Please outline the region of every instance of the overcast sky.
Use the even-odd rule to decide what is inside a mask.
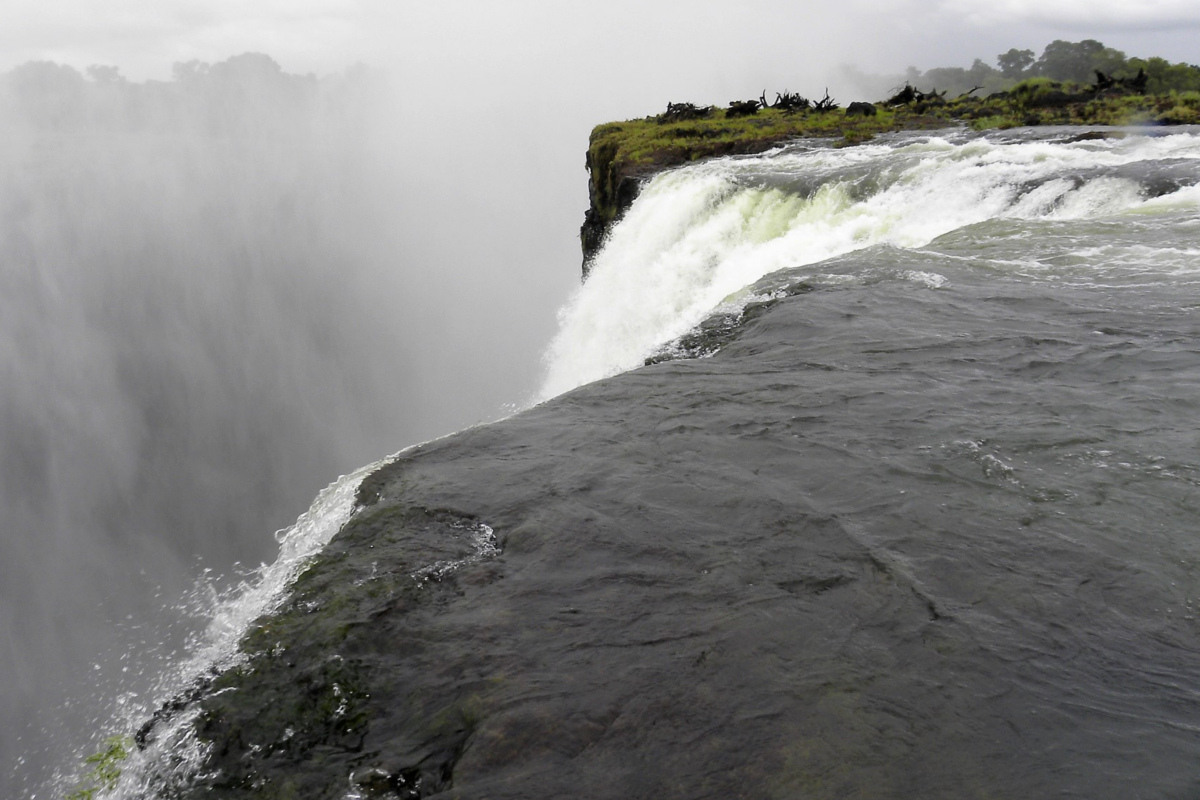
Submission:
[[[603,73],[683,76],[698,69],[754,78],[757,65],[778,69],[786,65],[816,72],[818,64],[853,63],[869,71],[902,71],[905,67],[966,66],[976,56],[989,60],[1011,45],[1039,50],[1052,39],[1097,38],[1132,55],[1160,54],[1175,60],[1200,61],[1195,45],[1200,26],[1200,4],[1193,0],[853,0],[819,4],[794,0],[727,0],[582,2],[575,0],[143,0],[9,0],[0,32],[0,69],[38,58],[85,66],[94,63],[115,64],[132,78],[168,77],[171,63],[193,59],[216,61],[244,51],[268,52],[289,71],[326,73],[358,60],[401,64],[413,71],[426,64],[428,80],[485,74],[517,75],[531,70],[569,80],[588,68]]]

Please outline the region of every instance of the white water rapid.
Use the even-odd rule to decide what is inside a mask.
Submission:
[[[1077,130],[1053,141],[974,137],[904,136],[882,143],[842,149],[801,145],[754,157],[725,158],[662,173],[648,182],[626,216],[611,231],[586,280],[560,314],[560,331],[547,353],[548,373],[539,396],[545,400],[575,387],[638,366],[658,346],[689,331],[725,300],[735,305],[750,299],[734,295],[760,278],[779,269],[816,264],[830,258],[877,245],[919,249],[945,234],[989,220],[1078,220],[1153,213],[1175,206],[1197,206],[1200,190],[1189,184],[1154,198],[1137,179],[1137,165],[1185,162],[1185,168],[1200,163],[1200,138],[1195,134],[1073,140]]]

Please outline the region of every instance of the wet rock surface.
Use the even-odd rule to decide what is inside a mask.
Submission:
[[[710,358],[666,361],[591,385],[509,419],[421,446],[363,481],[359,511],[299,580],[287,606],[250,635],[245,667],[219,678],[203,700],[199,733],[214,749],[194,795],[236,798],[878,798],[1185,797],[1200,791],[1200,703],[1192,688],[1200,659],[1195,622],[1162,610],[1196,588],[1193,545],[1162,530],[1187,526],[1161,510],[1183,489],[1162,482],[1086,488],[1072,455],[1103,438],[1113,451],[1152,433],[1129,425],[1146,396],[1167,398],[1155,422],[1163,449],[1188,422],[1187,384],[1179,370],[1139,370],[1139,395],[1116,389],[1133,353],[1094,333],[1113,319],[1102,289],[1084,289],[1067,304],[1052,286],[1030,295],[944,267],[954,289],[937,293],[908,282],[797,291],[746,315]],[[1155,304],[1157,329],[1192,330],[1194,320]],[[1139,342],[1137,319],[1129,318],[1121,341]]]

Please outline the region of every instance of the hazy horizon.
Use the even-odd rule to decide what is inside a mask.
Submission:
[[[685,15],[672,3],[610,2],[601,15],[580,4],[521,0],[500,5],[458,0],[434,5],[363,0],[316,0],[246,4],[173,0],[147,7],[127,0],[96,7],[74,0],[13,3],[1,39],[0,71],[31,60],[49,60],[83,69],[92,64],[117,65],[129,79],[168,79],[174,62],[218,61],[243,52],[266,52],[288,72],[329,74],[357,62],[427,72],[414,78],[455,85],[470,81],[494,85],[531,68],[549,83],[576,81],[591,65],[605,81],[634,79],[683,91],[749,89],[766,79],[787,80],[799,69],[821,78],[847,64],[870,73],[901,73],[908,67],[968,66],[975,57],[988,61],[1011,47],[1039,50],[1054,39],[1097,39],[1130,55],[1196,61],[1194,34],[1200,27],[1200,9],[1182,0],[1137,4],[1119,2],[946,0],[932,5],[906,0],[872,3],[856,0],[833,7],[801,7],[778,0],[753,0],[733,7],[709,0],[691,5]]]

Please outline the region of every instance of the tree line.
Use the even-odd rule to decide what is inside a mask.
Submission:
[[[177,131],[183,128],[217,135],[246,136],[276,136],[306,131],[314,120],[351,117],[361,112],[379,76],[360,66],[328,77],[289,74],[264,53],[245,53],[214,64],[197,61],[175,63],[170,81],[129,82],[114,66],[94,65],[81,72],[69,66],[46,61],[27,62],[0,75],[0,119],[9,125],[19,123],[41,131]]]
[[[1146,77],[1146,91],[1153,94],[1188,91],[1200,91],[1200,66],[1184,63],[1172,63],[1161,57],[1127,57],[1125,53],[1095,40],[1088,39],[1078,42],[1056,40],[1047,45],[1040,56],[1036,56],[1033,50],[1013,48],[997,56],[995,67],[977,58],[969,68],[939,67],[923,71],[910,66],[903,78],[910,84],[928,90],[935,89],[952,97],[972,91],[984,95],[1007,90],[1019,82],[1031,78],[1042,77],[1056,81],[1089,84],[1096,82],[1096,71],[1117,78],[1132,78],[1142,71]]]

